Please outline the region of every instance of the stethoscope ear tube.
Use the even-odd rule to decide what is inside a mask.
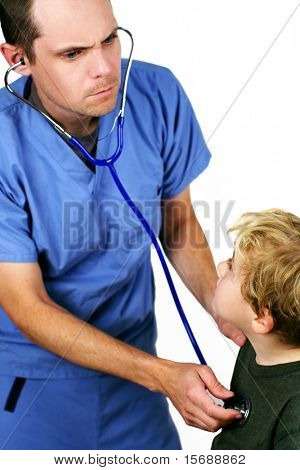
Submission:
[[[37,108],[37,107],[21,96],[16,92],[12,89],[8,82],[8,77],[11,71],[13,71],[17,68],[23,65],[25,65],[25,62],[23,58],[19,61],[19,62],[11,66],[7,71],[4,78],[5,85],[9,92],[15,96],[23,102],[31,107],[41,114],[44,118],[45,117],[55,130],[62,136],[70,140],[72,136],[56,122],[49,116],[45,113]]]

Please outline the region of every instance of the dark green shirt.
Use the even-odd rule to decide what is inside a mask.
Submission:
[[[248,419],[243,425],[238,425],[238,421],[223,428],[219,434],[214,438],[211,449],[237,450],[258,449],[300,449],[300,361],[268,366],[264,366],[256,364],[256,354],[249,340],[244,347],[240,348],[231,382],[231,388],[237,395],[250,399],[251,409]]]

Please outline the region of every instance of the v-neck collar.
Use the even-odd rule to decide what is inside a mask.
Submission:
[[[44,117],[28,105],[22,102],[19,102],[23,107],[25,121],[29,127],[29,132],[33,132],[36,127],[37,120],[39,120],[38,127],[38,135],[33,133],[33,138],[39,139],[39,144],[45,146],[45,153],[48,152],[51,158],[54,158],[67,174],[75,180],[80,185],[84,184],[89,186],[92,195],[96,195],[104,173],[105,167],[100,166],[96,166],[96,171],[94,174],[77,155],[69,145],[58,133]],[[116,106],[113,111],[101,117],[99,124],[98,142],[96,156],[97,159],[107,158],[112,155],[117,145],[117,131],[115,128],[112,134],[103,140],[99,140],[106,136],[110,133],[112,127],[116,116],[120,108],[121,100],[121,89],[120,87]],[[26,96],[32,79],[30,75],[27,79],[23,77],[16,81],[14,88],[22,97]]]

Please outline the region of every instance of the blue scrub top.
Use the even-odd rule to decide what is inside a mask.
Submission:
[[[72,149],[40,114],[2,88],[0,92],[0,125],[2,138],[0,142],[0,262],[39,262],[46,290],[52,300],[79,318],[117,338],[145,350],[156,342],[157,332],[154,310],[155,287],[150,259],[150,239],[116,188],[108,168],[98,166],[95,174],[81,161]],[[129,195],[137,203],[158,236],[161,225],[160,201],[178,195],[206,168],[211,157],[190,102],[181,85],[169,69],[140,61],[133,61],[128,87],[124,133],[124,150],[115,167]],[[98,375],[99,372],[82,367],[62,359],[32,342],[20,332],[4,311],[0,307],[0,373],[33,378],[62,378]],[[97,158],[113,154],[116,147],[116,131],[110,138],[98,141]],[[116,109],[100,119],[99,138],[109,134],[121,100],[121,89]],[[29,78],[22,77],[11,85],[23,97]],[[122,61],[122,78],[128,61]]]

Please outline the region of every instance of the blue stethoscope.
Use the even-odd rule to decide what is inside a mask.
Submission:
[[[84,158],[94,165],[108,167],[115,182],[115,183],[126,202],[139,219],[149,236],[157,252],[170,288],[173,298],[182,321],[194,349],[199,360],[202,365],[207,365],[189,324],[181,304],[172,279],[171,275],[155,234],[141,212],[132,200],[126,191],[117,174],[114,164],[119,158],[122,153],[124,144],[123,134],[125,109],[127,92],[128,81],[132,63],[132,58],[134,46],[134,41],[131,32],[119,26],[117,30],[121,30],[128,34],[131,40],[131,48],[128,62],[125,74],[120,111],[115,119],[113,126],[107,137],[111,134],[114,129],[117,121],[118,142],[116,151],[111,157],[104,159],[99,159],[92,157],[76,138],[71,135],[49,116],[14,91],[8,83],[8,77],[11,71],[22,65],[26,65],[23,58],[7,70],[4,80],[8,91],[43,115],[60,135],[65,138],[80,151]],[[250,410],[250,403],[248,399],[241,399],[233,403],[230,398],[231,402],[223,401],[226,408],[230,407],[236,409],[242,413],[243,417],[239,423],[242,424],[248,417]]]

